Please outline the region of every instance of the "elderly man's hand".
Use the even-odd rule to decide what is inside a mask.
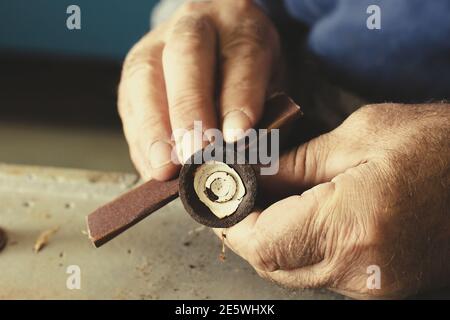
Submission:
[[[279,175],[262,177],[263,191],[282,199],[260,213],[253,213],[238,224],[226,230],[216,230],[217,234],[225,233],[227,245],[251,264],[261,276],[291,288],[326,287],[349,296],[359,298],[396,298],[450,284],[450,104],[420,105],[404,105],[384,104],[366,106],[355,112],[338,128],[299,147],[282,157]],[[377,289],[370,273],[379,269],[381,277],[381,288]]]
[[[195,121],[202,121],[203,130],[214,128],[222,128],[228,141],[235,137],[227,137],[228,129],[239,129],[246,130],[254,126],[261,116],[266,95],[277,82],[279,75],[280,48],[278,35],[269,18],[250,0],[214,0],[205,2],[188,2],[178,10],[170,20],[154,29],[140,40],[129,53],[125,61],[119,91],[119,111],[133,162],[143,177],[165,180],[175,175],[179,168],[171,159],[172,145],[172,133],[177,129],[192,130]],[[182,141],[176,141],[178,159],[182,162],[196,150],[189,139]]]

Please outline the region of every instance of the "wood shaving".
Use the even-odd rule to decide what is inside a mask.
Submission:
[[[151,265],[147,259],[148,258],[144,258],[142,261],[142,263],[135,268],[139,273],[138,277],[143,277],[145,278],[151,274]]]
[[[201,226],[199,227],[198,227],[189,231],[188,234],[189,235],[197,235],[201,232],[207,228],[205,226]]]
[[[33,249],[35,253],[37,253],[43,249],[48,243],[50,239],[59,229],[59,227],[55,227],[45,231],[40,234],[35,243]]]

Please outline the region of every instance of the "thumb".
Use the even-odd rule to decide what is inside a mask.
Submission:
[[[317,264],[324,258],[324,247],[323,238],[327,231],[328,216],[321,208],[330,198],[334,192],[334,183],[330,182],[319,185],[300,196],[292,196],[277,202],[260,213],[253,213],[236,225],[225,230],[216,230],[220,235],[223,231],[226,235],[226,243],[232,250],[250,263],[256,270],[264,272],[272,272],[278,270],[292,270]]]
[[[347,141],[350,140],[343,136],[337,129],[333,131],[320,136],[313,139],[282,154],[278,161],[278,172],[274,175],[260,175],[259,180],[262,194],[272,200],[277,200],[291,195],[298,194],[319,184],[326,182],[330,182],[334,177],[350,168],[357,166],[364,161],[365,155],[362,149]]]

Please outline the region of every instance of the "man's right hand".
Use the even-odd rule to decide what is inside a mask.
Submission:
[[[275,84],[278,77],[280,56],[280,46],[277,32],[268,17],[251,0],[215,0],[200,2],[188,2],[179,9],[170,20],[145,35],[130,51],[124,64],[119,90],[119,111],[130,150],[132,160],[144,179],[166,180],[176,175],[179,168],[171,159],[172,150],[175,145],[180,163],[196,151],[189,141],[172,141],[172,132],[177,129],[192,130],[195,121],[202,121],[202,129],[219,128],[224,131],[224,138],[228,143],[238,137],[227,136],[228,129],[239,129],[246,130],[255,126],[262,114],[264,102],[267,94]]]

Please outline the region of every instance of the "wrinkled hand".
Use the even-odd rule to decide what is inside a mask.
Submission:
[[[253,213],[237,225],[225,230],[227,245],[251,264],[261,276],[290,287],[325,287],[352,297],[361,298],[398,298],[450,284],[450,104],[420,105],[404,105],[384,104],[366,106],[352,114],[340,127],[293,150],[280,159],[280,171],[278,175],[264,177],[262,183],[264,191],[282,199],[260,213]],[[370,272],[376,270],[369,266],[379,266],[381,283],[380,289],[374,288]],[[223,230],[215,230],[219,235]]]
[[[226,137],[230,129],[240,129],[245,130],[255,126],[261,115],[266,95],[277,82],[279,69],[280,53],[278,34],[268,17],[250,0],[215,0],[206,2],[188,2],[178,10],[170,20],[144,36],[130,51],[125,61],[119,91],[119,110],[132,159],[137,169],[145,179],[167,180],[176,174],[179,168],[170,158],[174,143],[170,137],[176,129],[192,129],[195,121],[202,121],[203,130],[219,128],[225,132],[225,140],[230,142],[239,137]],[[195,152],[195,145],[188,139],[176,142],[177,157],[181,162]]]

